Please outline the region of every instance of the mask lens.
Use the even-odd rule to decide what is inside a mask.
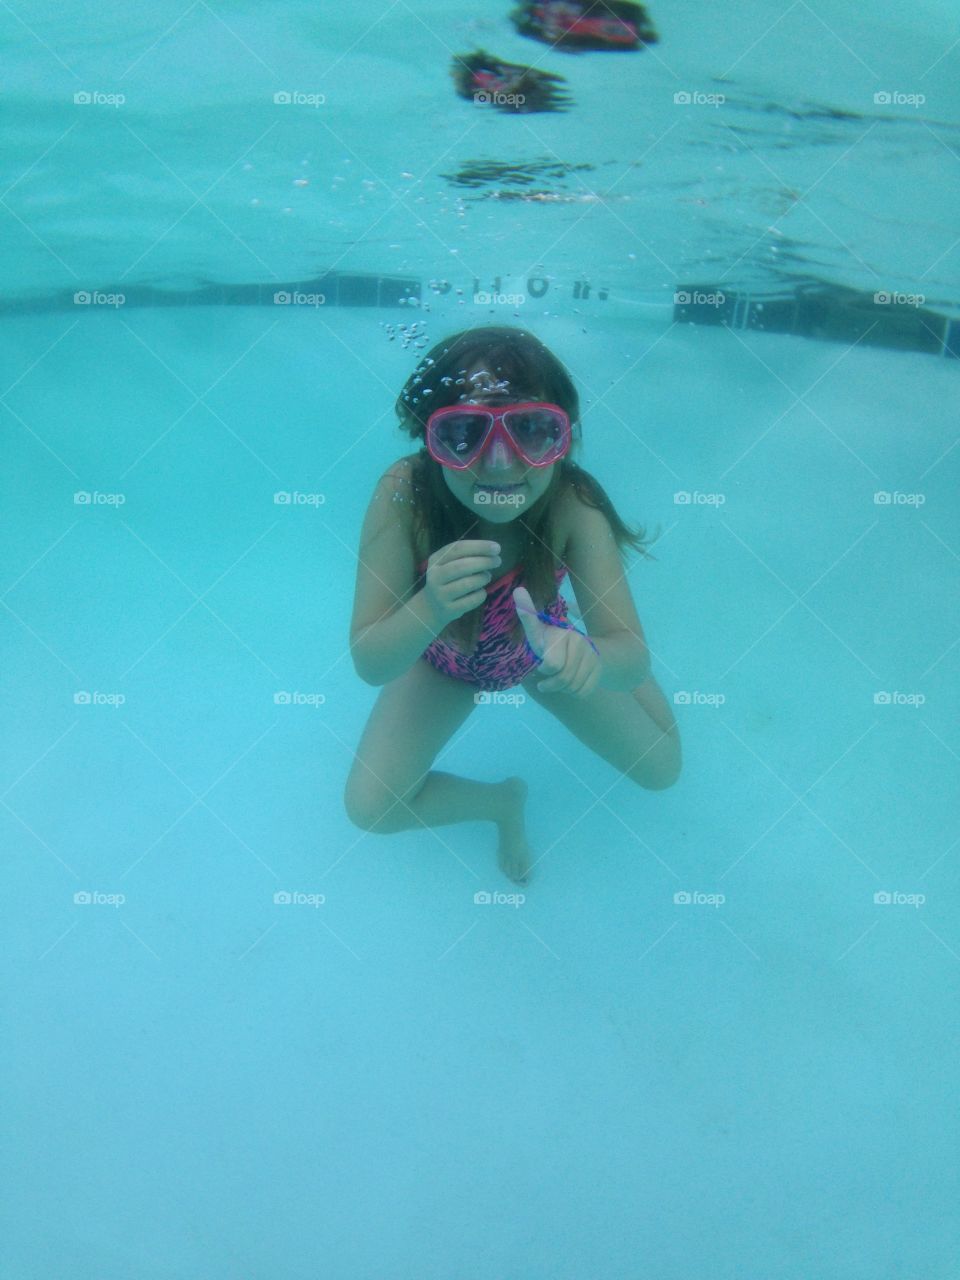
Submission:
[[[466,411],[445,415],[436,422],[433,428],[433,443],[438,452],[461,466],[470,460],[476,452],[489,422],[489,416],[486,412]]]
[[[533,409],[511,412],[505,415],[505,422],[520,447],[531,460],[540,461],[553,457],[558,453],[564,438],[564,426],[562,418],[552,410],[544,409]]]

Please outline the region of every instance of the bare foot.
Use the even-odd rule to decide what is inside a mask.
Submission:
[[[506,779],[502,785],[504,802],[503,815],[498,821],[499,838],[498,849],[498,865],[507,877],[516,883],[523,885],[528,883],[532,861],[532,853],[526,839],[525,820],[525,806],[529,787],[522,778],[515,776]]]

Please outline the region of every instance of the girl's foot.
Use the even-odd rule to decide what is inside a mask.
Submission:
[[[528,881],[532,863],[532,853],[526,839],[525,820],[525,806],[529,787],[522,778],[515,776],[507,779],[502,783],[503,799],[502,817],[498,821],[499,840],[498,849],[498,865],[505,875],[517,884],[526,885]]]

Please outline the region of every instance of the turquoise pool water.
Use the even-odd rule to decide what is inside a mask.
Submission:
[[[286,1280],[608,1278],[612,1280],[953,1280],[956,1275],[957,742],[957,363],[914,351],[673,322],[678,282],[772,291],[812,277],[862,292],[901,291],[956,313],[957,57],[948,9],[748,4],[727,15],[693,1],[651,7],[661,44],[623,60],[547,52],[513,32],[505,7],[239,4],[96,15],[74,5],[8,12],[2,373],[4,1009],[3,1280]],[[391,407],[419,352],[397,327],[415,324],[433,340],[472,323],[527,324],[569,365],[584,402],[582,464],[602,481],[625,520],[661,530],[653,562],[630,562],[630,587],[684,739],[684,773],[672,789],[648,793],[621,779],[533,704],[478,706],[437,765],[474,778],[527,777],[537,870],[521,906],[474,897],[514,890],[496,871],[493,831],[477,823],[379,838],[350,826],[341,793],[376,692],[356,677],[347,647],[360,522],[376,476],[409,447]],[[451,94],[449,56],[476,43],[567,76],[577,103],[567,115],[492,118]],[[199,305],[202,284],[304,281],[331,269],[421,282],[422,306]],[[534,277],[551,289],[512,307],[474,304],[473,280],[516,287]],[[151,288],[180,293],[182,306],[73,303],[72,295]],[[676,91],[726,94],[709,118],[683,113]],[[277,90],[326,94],[324,109],[271,103]],[[126,95],[124,104],[73,103],[74,92]],[[926,97],[922,105],[874,103],[876,92]]]

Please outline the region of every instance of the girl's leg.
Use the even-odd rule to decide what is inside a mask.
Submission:
[[[467,821],[489,820],[497,823],[500,833],[500,863],[508,875],[521,869],[526,860],[522,816],[527,787],[515,777],[498,783],[481,782],[430,769],[436,757],[473,710],[475,688],[438,672],[421,658],[407,673],[382,688],[362,735],[345,790],[345,804],[349,820],[362,829],[384,835],[414,828],[444,826]]]
[[[524,690],[541,706],[557,718],[580,741],[626,777],[647,789],[664,789],[674,784],[681,771],[682,759],[679,733],[671,707],[658,683],[652,676],[630,692],[597,688],[587,698],[579,699],[563,693],[542,693],[536,689],[536,681],[541,678],[535,671],[523,684]]]

